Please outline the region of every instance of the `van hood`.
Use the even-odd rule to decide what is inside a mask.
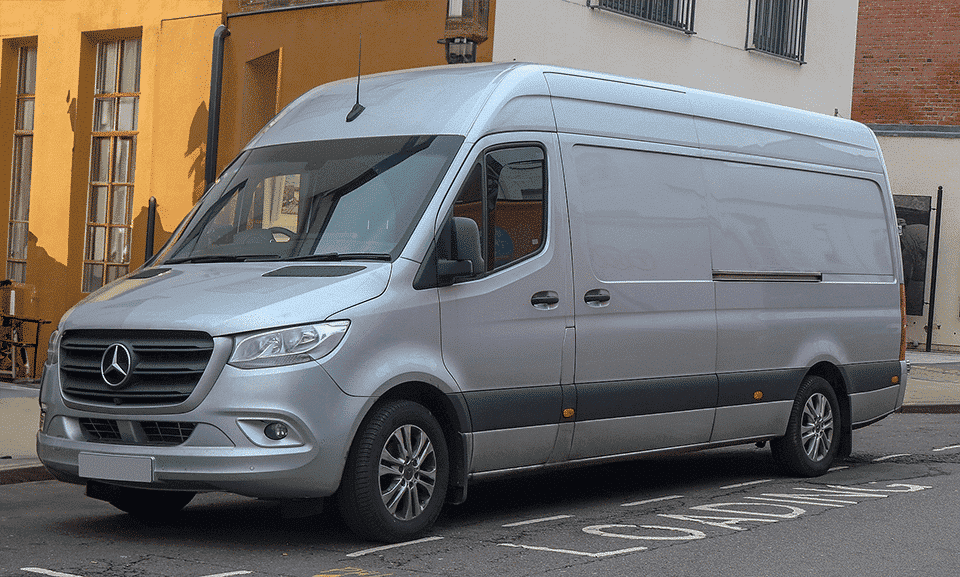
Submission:
[[[62,330],[107,328],[114,329],[199,330],[217,336],[322,321],[347,308],[378,296],[386,290],[392,264],[372,262],[325,264],[275,263],[253,263],[187,264],[155,267],[141,270],[102,288],[89,296],[65,314],[61,323]]]

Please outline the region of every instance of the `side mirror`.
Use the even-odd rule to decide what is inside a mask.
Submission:
[[[471,219],[462,217],[452,217],[445,225],[438,238],[437,251],[437,276],[441,284],[448,283],[459,277],[468,276],[484,270],[484,262],[482,256],[479,229],[475,221]]]

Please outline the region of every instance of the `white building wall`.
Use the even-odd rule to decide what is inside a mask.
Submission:
[[[960,165],[957,161],[960,156],[960,138],[917,138],[897,136],[879,138],[893,194],[932,197],[932,209],[936,208],[938,187],[944,187],[940,245],[933,329],[931,342],[933,350],[960,350],[960,254],[957,249],[960,245],[960,227],[956,226],[960,219]],[[935,214],[932,210],[928,240],[925,305],[922,316],[908,316],[907,341],[926,345],[926,329],[929,311],[929,289],[931,285]]]
[[[537,62],[593,70],[685,86],[775,103],[831,115],[836,111],[845,118],[850,117],[858,7],[858,0],[809,0],[805,62],[801,64],[746,50],[748,0],[697,0],[693,35],[629,17],[588,7],[588,0],[496,0],[495,10],[493,60]]]

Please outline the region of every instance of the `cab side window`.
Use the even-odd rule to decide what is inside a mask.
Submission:
[[[546,175],[545,155],[541,146],[528,145],[492,149],[485,152],[473,167],[454,205],[453,216],[468,218],[476,222],[479,230],[485,273],[499,270],[538,251],[545,241],[546,229]]]

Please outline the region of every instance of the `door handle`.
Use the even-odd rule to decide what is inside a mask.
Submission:
[[[541,291],[534,294],[531,298],[531,304],[536,308],[540,310],[548,310],[556,307],[560,300],[558,293],[551,291]]]
[[[584,301],[588,306],[599,307],[608,306],[610,299],[610,293],[604,289],[593,289],[584,294]]]

